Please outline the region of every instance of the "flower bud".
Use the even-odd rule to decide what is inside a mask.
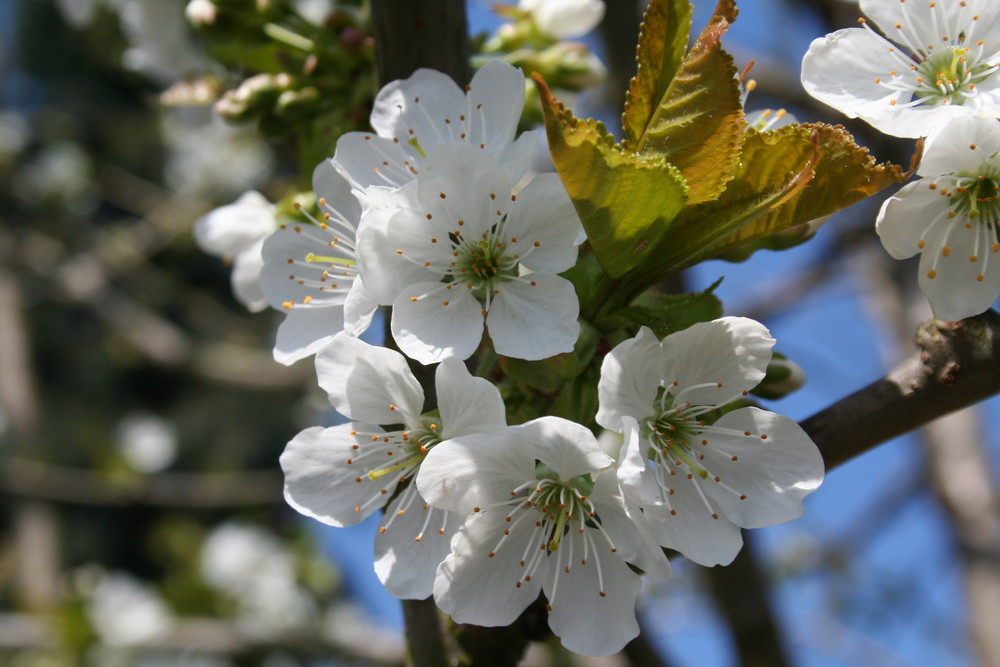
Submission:
[[[767,368],[765,377],[758,386],[750,392],[758,397],[771,400],[782,398],[801,388],[805,382],[805,373],[801,366],[779,353],[775,352]]]
[[[212,26],[216,23],[219,13],[219,8],[210,0],[190,0],[185,9],[185,15],[190,24],[197,29],[201,29]]]

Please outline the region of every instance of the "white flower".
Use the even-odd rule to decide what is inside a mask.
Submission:
[[[435,603],[458,622],[489,626],[509,625],[544,591],[548,604],[550,627],[568,650],[590,655],[606,655],[618,651],[639,632],[633,608],[642,582],[625,562],[641,560],[659,576],[669,574],[669,566],[661,551],[657,561],[647,552],[648,546],[626,509],[609,456],[604,454],[592,433],[583,426],[555,417],[545,417],[497,433],[462,436],[440,444],[427,456],[416,480],[428,502],[468,518],[450,545],[452,550],[439,569],[434,585]]]
[[[110,646],[125,646],[141,644],[163,636],[170,630],[174,620],[169,608],[153,587],[124,572],[110,572],[101,577],[88,600],[87,615],[101,641]]]
[[[546,34],[556,39],[567,39],[581,36],[589,32],[598,25],[604,16],[605,4],[602,0],[519,0],[519,9],[530,14],[538,28]]]
[[[420,169],[423,159],[441,145],[458,143],[478,146],[501,162],[511,182],[516,183],[529,167],[535,151],[537,138],[533,132],[514,139],[524,103],[524,73],[508,64],[495,59],[478,70],[464,92],[446,73],[428,69],[418,69],[409,79],[393,81],[382,88],[376,98],[370,120],[376,134],[353,132],[341,136],[337,143],[334,161],[358,189],[365,190],[374,186],[398,187],[413,179]]]
[[[355,253],[355,232],[361,216],[361,205],[353,195],[349,184],[328,159],[316,166],[313,175],[313,185],[323,216],[322,222],[311,218],[312,224],[283,225],[264,241],[262,254],[264,263],[260,278],[262,290],[271,306],[284,312],[286,316],[278,330],[273,357],[282,364],[289,364],[313,354],[332,340],[333,336],[342,330],[357,336],[368,328],[377,305],[369,296],[358,274]]]
[[[895,0],[861,0],[861,8],[886,36],[879,35],[865,23],[863,28],[843,29],[814,41],[803,59],[802,83],[810,94],[851,117],[860,117],[883,133],[900,137],[927,136],[933,127],[969,112],[1000,116],[1000,74],[997,67],[1000,56],[1000,4],[993,0],[940,0],[936,2]]]
[[[210,107],[178,107],[164,109],[161,118],[161,129],[168,151],[163,170],[166,183],[176,196],[199,197],[235,196],[239,193],[259,186],[273,174],[275,160],[271,149],[248,127],[234,127],[228,124]]]
[[[227,521],[213,529],[202,545],[200,557],[200,571],[207,584],[232,597],[237,604],[237,624],[247,635],[256,639],[271,639],[307,628],[315,611],[312,601],[306,593],[297,586],[293,556],[277,536],[257,526]]]
[[[342,333],[315,357],[320,384],[328,393],[333,407],[356,423],[328,428],[313,427],[301,432],[289,443],[280,460],[285,474],[285,499],[300,512],[329,525],[344,526],[357,523],[388,502],[402,482],[411,481],[387,506],[376,540],[376,571],[389,592],[398,597],[423,599],[431,594],[435,569],[448,552],[449,540],[460,522],[456,516],[428,507],[412,481],[425,456],[445,438],[500,429],[505,426],[504,405],[496,388],[485,379],[472,377],[461,362],[451,359],[438,366],[435,377],[440,416],[420,415],[425,395],[410,371],[403,356],[387,348],[375,347]],[[402,424],[402,429],[387,431],[375,424]]]
[[[379,303],[393,304],[391,331],[402,352],[426,365],[451,356],[466,359],[478,348],[485,322],[497,353],[523,359],[536,360],[572,350],[579,332],[577,296],[571,282],[555,274],[573,267],[581,224],[557,174],[539,174],[515,197],[502,166],[481,149],[465,145],[445,145],[428,157],[419,178],[386,197],[387,207],[370,212],[359,231],[359,260],[367,287]]]
[[[191,30],[185,19],[184,4],[171,0],[124,0],[119,10],[122,32],[129,45],[121,57],[126,68],[140,72],[163,84],[169,84],[185,76],[204,71],[210,66],[202,50],[196,44]]]
[[[235,298],[251,312],[257,312],[266,308],[268,304],[261,289],[260,276],[264,262],[260,252],[265,238],[277,229],[274,205],[257,191],[247,191],[231,204],[214,209],[199,219],[194,226],[194,238],[200,249],[205,253],[232,261],[231,284]]]
[[[875,227],[885,248],[894,258],[903,259],[921,252],[919,283],[929,300],[935,317],[956,320],[979,314],[989,308],[1000,294],[1000,240],[997,229],[1000,213],[1000,122],[991,118],[969,116],[956,119],[930,136],[917,174],[923,178],[905,186],[883,204]]]
[[[787,521],[802,514],[801,499],[821,484],[824,466],[816,446],[793,420],[753,407],[740,408],[716,418],[717,409],[747,393],[763,379],[774,342],[765,326],[745,318],[726,317],[669,335],[661,343],[647,327],[614,348],[603,361],[598,389],[600,405],[596,421],[606,428],[624,433],[625,441],[619,463],[619,476],[626,492],[636,500],[655,529],[658,542],[703,565],[728,564],[743,545],[739,527],[755,528]]]
[[[134,411],[123,418],[114,429],[119,450],[127,464],[134,470],[147,474],[159,472],[167,468],[176,458],[178,446],[178,435],[176,426],[171,422],[157,415],[141,411]]]

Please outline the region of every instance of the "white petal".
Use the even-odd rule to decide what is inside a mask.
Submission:
[[[525,440],[535,457],[558,474],[561,481],[566,482],[578,476],[597,471],[613,464],[613,459],[604,453],[592,432],[584,426],[562,418],[551,416],[545,416],[512,428]]]
[[[705,566],[728,565],[736,557],[743,543],[740,528],[723,514],[716,512],[718,519],[713,519],[711,513],[693,488],[694,481],[686,480],[677,486],[675,494],[669,497],[677,515],[659,511],[646,513],[649,523],[661,545],[678,551],[688,559]]]
[[[274,231],[277,226],[274,214],[274,205],[258,192],[248,191],[231,204],[217,208],[204,215],[195,223],[194,236],[196,242],[203,252],[222,257],[233,257]]]
[[[333,248],[329,244],[334,234],[307,223],[296,225],[283,226],[265,239],[261,251],[264,263],[260,276],[260,283],[264,294],[271,306],[277,309],[286,309],[286,303],[319,305],[320,303],[341,306],[356,274],[353,251],[346,247]],[[339,260],[334,265],[328,261],[307,261],[310,254],[326,257],[335,257]]]
[[[498,547],[508,525],[503,512],[492,512],[471,517],[453,539],[451,552],[438,570],[434,585],[434,595],[437,605],[458,623],[470,623],[487,627],[510,625],[528,605],[535,601],[541,588],[541,576],[532,577],[531,581],[521,581],[525,570],[519,563],[525,554],[535,551],[546,538],[534,535],[534,525],[526,521],[520,526],[526,530],[512,530],[509,536]]]
[[[405,354],[423,364],[437,363],[448,357],[466,359],[472,355],[479,345],[483,331],[483,320],[481,305],[463,285],[449,291],[444,283],[430,283],[424,282],[413,285],[402,292],[393,304],[391,329],[394,340]]]
[[[644,507],[650,506],[658,502],[658,493],[656,485],[647,473],[647,469],[651,465],[646,456],[646,449],[647,445],[640,435],[640,429],[635,419],[628,415],[622,415],[621,420],[621,426],[624,437],[624,441],[619,455],[617,473],[619,482],[625,494],[640,505]]]
[[[353,420],[376,424],[406,423],[411,426],[419,421],[424,399],[423,389],[411,373],[404,357],[397,352],[383,347],[372,346],[357,338],[341,333],[315,356],[319,385],[328,393],[331,404],[342,414]]]
[[[487,150],[494,154],[508,146],[513,139],[522,113],[525,97],[525,79],[522,71],[499,59],[493,59],[476,72],[469,86],[468,105],[470,119],[467,140],[474,146],[484,145]]]
[[[598,0],[546,0],[533,11],[533,15],[540,29],[544,32],[560,40],[579,37],[591,31],[600,23],[604,15],[605,3]]]
[[[515,185],[521,180],[532,164],[539,145],[541,133],[536,130],[530,130],[525,132],[514,141],[501,149],[495,150],[494,154],[502,164],[510,182]]]
[[[418,282],[439,281],[443,273],[440,267],[447,267],[453,258],[447,230],[439,230],[419,212],[408,209],[381,209],[372,211],[366,216],[358,232],[358,251],[359,273],[364,277],[366,288],[374,298],[384,305],[392,304],[404,289]]]
[[[1000,293],[1000,254],[993,250],[994,232],[978,221],[972,222],[969,228],[965,227],[966,220],[961,217],[956,218],[939,226],[939,232],[927,238],[927,245],[920,262],[919,284],[930,302],[935,318],[957,320],[980,314],[990,308]],[[945,248],[949,251],[946,257]]]
[[[636,336],[617,345],[607,354],[602,363],[600,379],[598,385],[599,407],[596,420],[603,427],[619,433],[623,432],[621,421],[624,416],[631,416],[636,420],[655,415],[654,403],[663,375],[663,354],[660,342],[649,328],[643,326]]]
[[[330,307],[328,308],[293,308],[287,311],[283,320],[278,328],[273,353],[274,359],[280,363],[287,365],[314,354],[325,346],[344,328],[344,312],[342,308]]]
[[[461,523],[460,518],[453,514],[429,507],[412,486],[402,493],[388,505],[375,538],[375,572],[389,593],[400,599],[425,599],[432,595],[436,570],[450,552],[450,544]]]
[[[647,524],[654,538],[660,545],[677,550],[689,559],[706,566],[730,563],[742,545],[742,537],[737,526],[727,519],[713,501],[699,493],[695,485],[704,483],[699,479],[688,479],[680,472],[670,476],[669,470],[656,471],[646,456],[648,444],[639,437],[639,428],[634,419],[624,416],[625,440],[618,472],[624,492],[642,508]],[[665,481],[661,488],[657,471]]]
[[[473,433],[481,433],[506,426],[505,406],[498,390],[492,383],[485,379],[472,376],[463,363],[454,358],[444,360],[436,369],[435,384],[442,424],[441,439],[447,439]]]
[[[582,225],[562,182],[556,174],[540,174],[531,180],[525,188],[518,194],[506,223],[505,234],[518,240],[509,244],[510,253],[519,252],[523,254],[522,264],[528,269],[556,274],[573,267],[577,257],[576,240]]]
[[[534,273],[520,279],[504,283],[498,287],[499,293],[494,295],[486,320],[496,353],[526,360],[539,360],[561,353],[572,351],[579,335],[580,326],[577,320],[579,312],[579,303],[573,284],[561,277],[546,273]]]
[[[351,436],[353,425],[347,424],[330,428],[312,427],[301,432],[290,441],[279,460],[285,475],[284,495],[287,503],[301,513],[330,525],[341,527],[358,523],[384,504],[396,485],[397,477],[385,476],[376,481],[370,480],[367,475],[368,470],[357,463],[346,463],[360,455],[354,447],[359,444],[358,438]],[[387,458],[386,464],[391,465],[392,459]]]
[[[358,276],[353,282],[344,304],[344,331],[353,336],[359,336],[369,328],[375,312],[378,307],[378,303],[367,290],[362,280]]]
[[[928,188],[930,181],[925,179],[907,184],[883,203],[876,221],[876,230],[884,247],[891,256],[897,259],[904,259],[912,256],[922,250],[918,244],[924,237],[928,228],[935,219],[946,214],[950,201],[942,195],[941,190]]]
[[[419,212],[432,216],[431,220],[446,221],[440,231],[459,233],[465,238],[476,241],[499,222],[511,207],[511,185],[499,162],[487,153],[466,144],[448,144],[437,149],[424,161],[424,170],[418,181]]]
[[[965,114],[937,128],[928,136],[923,156],[917,172],[920,176],[933,177],[949,173],[964,172],[976,173],[988,158],[1000,150],[1000,123],[995,118]]]
[[[589,531],[597,544],[591,545],[586,564],[582,562],[584,537],[572,529],[561,542],[559,550],[547,556],[548,560],[555,560],[543,585],[550,606],[549,625],[565,648],[576,653],[593,656],[603,656],[618,652],[640,632],[635,613],[635,604],[641,585],[641,578],[604,544],[594,530]],[[568,562],[571,553],[573,561]]]
[[[261,253],[261,249],[264,241],[261,239],[242,252],[236,255],[233,262],[231,277],[231,284],[235,298],[251,312],[260,312],[268,307],[268,302],[261,288],[260,278],[264,263]]]
[[[596,507],[602,525],[618,549],[618,556],[642,569],[647,575],[657,578],[663,578],[671,575],[671,567],[662,549],[656,541],[652,539],[652,531],[645,516],[631,499],[623,495],[618,482],[616,471],[612,469],[601,472],[589,497]]]
[[[747,318],[726,317],[710,322],[698,323],[682,331],[671,334],[662,342],[664,353],[665,384],[678,383],[671,391],[679,402],[689,402],[695,405],[720,405],[740,396],[743,392],[754,388],[764,377],[775,341],[764,325]]]
[[[824,477],[824,465],[818,449],[797,423],[783,416],[753,407],[748,407],[726,414],[717,422],[716,426],[751,435],[716,435],[710,431],[703,436],[710,442],[699,451],[707,456],[704,462],[711,478],[704,480],[704,488],[727,516],[738,525],[749,528],[769,526],[796,518],[802,514],[802,498],[818,488]],[[720,478],[721,482],[713,482],[713,476]]]
[[[356,188],[365,189],[375,186],[399,187],[415,177],[415,171],[411,169],[418,161],[392,139],[362,132],[350,132],[343,135],[338,139],[333,162],[342,173],[347,176]]]
[[[408,142],[415,139],[426,154],[441,144],[460,141],[461,124],[459,115],[466,111],[466,95],[448,75],[435,70],[420,68],[408,78],[391,82],[383,87],[377,95],[370,118],[371,124],[379,136],[391,139],[398,139],[401,147],[413,156],[418,156],[418,151],[409,146]]]
[[[475,433],[448,440],[433,446],[421,465],[416,480],[417,486],[423,496],[433,505],[465,516],[476,508],[509,499],[510,492],[529,480],[535,479],[535,455],[516,431],[508,429],[500,432]]]
[[[328,159],[319,163],[313,172],[312,179],[313,188],[316,196],[324,200],[326,206],[320,206],[323,210],[331,213],[354,229],[360,220],[362,211],[360,203],[352,193],[351,183],[340,173],[332,160]]]

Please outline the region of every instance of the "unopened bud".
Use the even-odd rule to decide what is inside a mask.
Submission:
[[[185,9],[185,15],[190,24],[196,28],[200,29],[213,26],[217,21],[219,13],[219,8],[210,0],[190,0]]]
[[[320,97],[319,90],[312,86],[294,90],[289,90],[280,94],[274,107],[275,113],[281,117],[287,119],[304,117],[313,111],[319,105]]]
[[[767,368],[765,377],[757,387],[750,392],[758,397],[771,400],[781,398],[801,388],[805,382],[805,373],[801,366],[779,353],[775,352]]]

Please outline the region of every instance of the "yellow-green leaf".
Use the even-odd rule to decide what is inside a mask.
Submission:
[[[630,83],[627,93],[622,121],[626,146],[634,146],[645,132],[653,113],[663,98],[681,63],[687,47],[691,24],[692,6],[685,0],[651,0],[645,12],[640,30],[636,57],[637,63],[637,73]]]
[[[615,279],[641,263],[668,231],[672,221],[684,207],[687,197],[687,185],[678,170],[657,155],[645,156],[626,152],[614,145],[614,139],[598,121],[577,119],[554,98],[542,79],[536,75],[535,80],[539,88],[552,159],[580,217],[592,248],[605,272]]]
[[[723,194],[715,201],[687,208],[675,221],[670,235],[662,240],[656,252],[634,273],[648,282],[745,244],[841,209],[905,178],[898,165],[877,164],[864,148],[857,146],[848,132],[841,127],[822,124],[788,125],[765,133],[748,132],[739,169]]]
[[[806,157],[808,143],[818,146],[818,159],[814,165],[812,178],[784,204],[770,209],[766,213],[743,225],[734,233],[724,238],[714,252],[762,238],[791,227],[837,211],[878,192],[889,185],[906,180],[899,165],[887,163],[877,164],[866,148],[858,146],[850,133],[842,127],[823,124],[803,124],[787,126],[771,132],[749,134],[740,171],[718,204],[738,200],[742,193],[748,194],[776,176],[781,170],[782,154],[797,153],[800,160]]]
[[[740,151],[746,130],[736,70],[731,56],[721,49],[720,38],[738,14],[733,0],[720,0],[713,16],[687,55],[655,111],[646,130],[636,144],[636,150],[644,154],[659,154],[679,169],[689,184],[689,204],[712,200],[719,195],[733,176],[740,160]]]

